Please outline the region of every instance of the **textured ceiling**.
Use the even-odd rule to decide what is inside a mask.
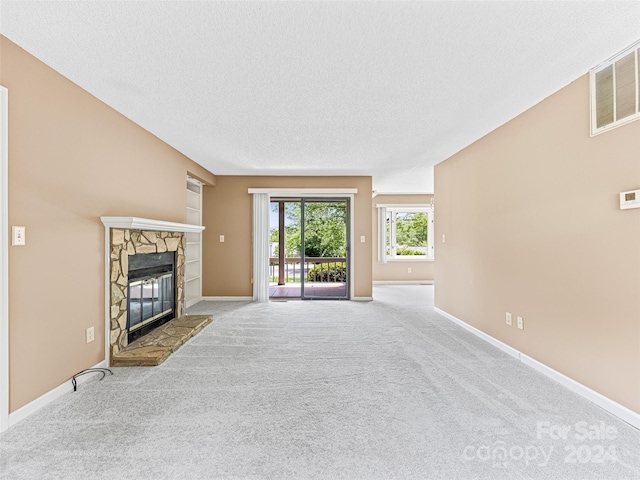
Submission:
[[[246,175],[372,175],[377,192],[433,192],[433,166],[587,72],[591,68],[640,38],[640,2],[531,1],[511,2],[205,2],[183,1],[155,2],[92,1],[18,2],[2,0],[0,7],[0,32],[106,103],[214,173]]]

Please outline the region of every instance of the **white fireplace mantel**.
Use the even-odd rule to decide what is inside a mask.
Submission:
[[[105,227],[110,228],[116,228],[138,230],[161,231],[192,233],[201,233],[205,228],[204,226],[169,222],[143,218],[135,217],[121,217],[101,216],[101,220]]]

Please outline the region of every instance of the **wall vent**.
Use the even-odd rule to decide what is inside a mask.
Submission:
[[[591,136],[595,135],[640,118],[640,41],[636,43],[590,71],[591,121]]]

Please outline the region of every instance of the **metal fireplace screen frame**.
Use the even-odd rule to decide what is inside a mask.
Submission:
[[[130,256],[129,260],[127,333],[129,343],[143,336],[175,316],[176,297],[175,274],[175,252],[140,254]]]

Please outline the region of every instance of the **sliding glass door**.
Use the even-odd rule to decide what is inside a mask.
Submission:
[[[271,206],[270,235],[270,297],[275,298],[291,297],[306,299],[349,299],[349,237],[349,199],[308,198],[284,199],[272,199]]]
[[[305,274],[303,277],[301,298],[306,299],[347,299],[349,295],[349,205],[347,199],[313,199],[303,198],[301,202],[302,220],[302,263],[305,267]]]
[[[302,293],[301,244],[301,232],[302,228],[301,213],[301,199],[280,198],[276,199],[272,198],[270,206],[270,228],[269,291],[270,298],[300,298]]]

